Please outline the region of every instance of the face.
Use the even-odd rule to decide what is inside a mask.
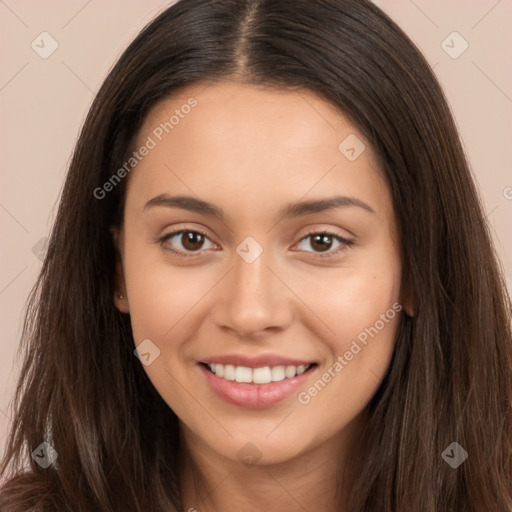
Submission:
[[[118,293],[116,307],[130,315],[135,345],[141,344],[141,362],[156,390],[177,415],[187,436],[216,453],[231,460],[259,459],[260,463],[285,461],[317,448],[348,431],[376,391],[390,363],[401,313],[401,267],[391,196],[377,166],[375,155],[362,134],[328,103],[309,92],[285,92],[222,81],[214,85],[191,86],[153,108],[139,134],[135,148],[150,148],[138,151],[137,164],[128,177],[123,227],[119,234]]]

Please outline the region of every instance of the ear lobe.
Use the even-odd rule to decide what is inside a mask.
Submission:
[[[124,281],[124,276],[122,263],[118,255],[116,260],[115,277],[115,285],[114,302],[116,307],[123,313],[129,313],[129,304],[127,296],[126,289]]]
[[[119,234],[118,229],[112,228],[111,231],[116,252],[115,274],[114,303],[118,310],[124,313],[129,313],[129,304],[126,289],[124,275],[123,266],[119,248]]]
[[[414,295],[409,285],[405,285],[405,290],[402,294],[401,301],[402,306],[404,311],[407,316],[412,317],[416,316],[417,312],[417,303],[415,299]]]
[[[416,316],[416,309],[407,304],[403,304],[404,308],[403,308],[406,315],[412,318],[415,316]]]
[[[417,313],[417,309],[415,301],[410,297],[408,295],[402,303],[403,309],[406,314],[410,317],[414,317]]]

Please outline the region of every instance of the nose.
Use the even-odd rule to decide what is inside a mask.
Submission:
[[[275,267],[265,251],[254,261],[250,264],[237,254],[233,256],[233,267],[223,280],[221,286],[217,287],[216,308],[213,315],[214,323],[223,330],[234,331],[238,337],[251,338],[265,332],[283,330],[291,323],[293,316],[292,293],[276,270],[271,267]]]

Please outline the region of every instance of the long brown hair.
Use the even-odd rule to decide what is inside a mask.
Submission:
[[[349,471],[354,475],[348,512],[446,512],[512,510],[512,362],[511,305],[460,139],[444,95],[426,60],[406,35],[388,16],[367,0],[181,0],[164,11],[137,36],[109,74],[94,101],[80,135],[67,176],[43,268],[29,299],[20,348],[25,356],[12,408],[13,421],[0,471],[6,483],[0,491],[1,512],[51,511],[181,511],[178,480],[180,442],[177,417],[155,390],[135,355],[129,316],[121,314],[113,304],[116,250],[109,229],[122,221],[124,181],[101,200],[93,195],[122,165],[151,106],[188,84],[236,76],[239,82],[314,92],[340,109],[372,144],[392,193],[403,256],[403,280],[417,309],[414,317],[404,316],[387,376],[365,410],[368,421]],[[44,469],[30,455],[44,440],[56,450],[58,458]],[[468,458],[454,470],[441,455],[455,441],[467,452]]]

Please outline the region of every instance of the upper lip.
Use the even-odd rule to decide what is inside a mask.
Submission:
[[[208,364],[218,364],[240,366],[252,368],[256,368],[268,366],[297,366],[313,364],[314,361],[303,360],[291,358],[275,354],[267,354],[251,357],[241,354],[227,354],[225,355],[213,356],[201,360],[200,362]]]

